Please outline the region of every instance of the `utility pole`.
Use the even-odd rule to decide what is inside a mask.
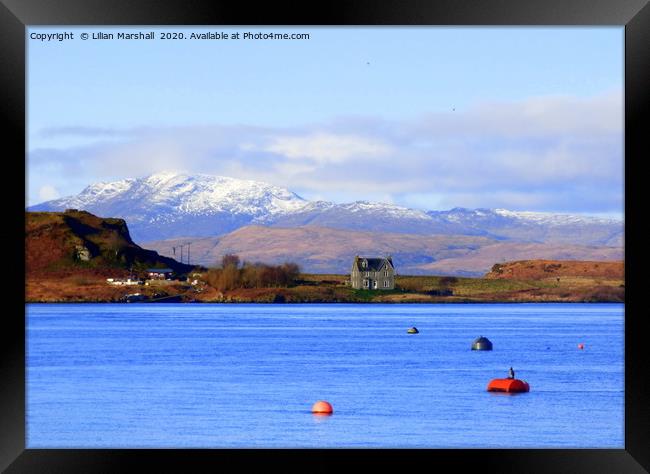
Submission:
[[[187,264],[190,265],[190,248],[191,242],[188,242],[187,245],[188,245],[187,260]]]

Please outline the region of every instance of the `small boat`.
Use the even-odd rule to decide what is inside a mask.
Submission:
[[[138,302],[145,301],[147,297],[139,293],[135,293],[133,294],[128,294],[123,297],[122,300],[127,303]]]
[[[419,333],[418,329],[416,327],[412,327],[407,330],[408,335],[409,334],[415,334]]]
[[[504,379],[494,379],[488,383],[487,391],[494,392],[519,393],[525,392],[529,392],[530,387],[528,383],[522,380],[511,378]]]

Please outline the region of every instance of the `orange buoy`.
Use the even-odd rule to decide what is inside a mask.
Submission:
[[[494,392],[506,392],[510,393],[529,392],[529,384],[523,380],[515,379],[494,379],[488,384],[487,391]]]
[[[312,409],[312,413],[316,414],[320,414],[329,415],[333,413],[333,408],[331,404],[326,401],[318,401],[313,405]]]
[[[582,350],[584,349],[584,345],[583,343],[579,343],[578,346],[578,348]]]

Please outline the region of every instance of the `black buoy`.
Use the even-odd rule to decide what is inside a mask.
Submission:
[[[409,334],[415,334],[419,333],[418,329],[416,327],[412,327],[407,330],[408,335]]]
[[[471,349],[474,350],[492,350],[493,346],[492,347],[492,342],[488,339],[485,337],[481,336],[475,340],[473,341]]]

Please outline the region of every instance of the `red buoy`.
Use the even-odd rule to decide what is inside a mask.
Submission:
[[[529,384],[523,380],[515,379],[494,379],[488,384],[487,391],[496,392],[506,392],[510,393],[529,392]]]
[[[584,349],[584,345],[583,343],[579,343],[578,346],[578,348],[582,350]]]
[[[312,409],[312,413],[316,414],[331,415],[333,412],[333,408],[331,404],[326,401],[318,401],[313,405]]]

